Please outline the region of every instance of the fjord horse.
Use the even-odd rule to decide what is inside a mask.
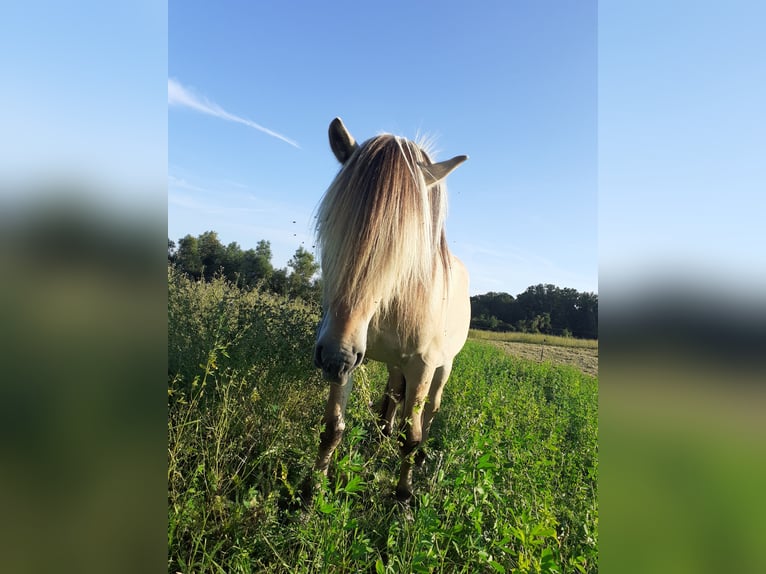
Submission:
[[[417,143],[385,133],[358,144],[338,117],[329,126],[330,147],[342,166],[318,206],[316,229],[323,280],[323,317],[318,332],[313,359],[331,385],[315,469],[326,474],[332,453],[342,438],[346,405],[352,386],[352,373],[365,357],[387,364],[388,381],[380,412],[382,433],[391,436],[397,408],[404,401],[400,449],[403,461],[395,495],[404,503],[412,497],[412,465],[422,465],[426,440],[454,359],[466,341],[470,318],[468,274],[463,264],[449,252],[444,230],[447,202],[444,178],[468,157],[460,156],[435,164]]]

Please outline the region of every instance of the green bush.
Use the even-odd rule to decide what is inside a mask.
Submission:
[[[222,277],[217,277],[209,282],[195,281],[169,266],[168,327],[168,360],[170,373],[190,382],[203,370],[211,352],[218,352],[221,365],[241,373],[275,384],[312,374],[312,351],[319,318],[319,308],[299,300],[292,301],[269,292],[241,290]]]

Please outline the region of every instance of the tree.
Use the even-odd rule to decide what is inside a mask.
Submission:
[[[198,239],[188,234],[179,240],[176,256],[176,265],[187,274],[193,278],[198,279],[202,276],[202,268],[203,266],[199,251]]]
[[[257,244],[256,248],[254,252],[255,256],[254,261],[254,269],[258,279],[268,280],[274,272],[274,269],[271,261],[272,257],[270,242],[265,240],[260,240]]]
[[[217,232],[213,231],[206,231],[199,236],[197,240],[200,259],[203,267],[203,274],[206,279],[210,279],[224,266],[225,256],[225,249],[219,240]]]
[[[176,258],[176,243],[169,238],[168,239],[168,262],[170,263],[174,263]]]
[[[225,277],[232,282],[236,280],[238,275],[241,275],[241,270],[243,258],[243,253],[238,243],[232,242],[224,248],[222,265]]]
[[[534,317],[531,322],[531,327],[532,331],[547,334],[551,334],[551,318],[549,313],[544,313]]]
[[[288,282],[287,269],[283,268],[274,271],[270,277],[268,282],[271,291],[279,295],[288,295]]]
[[[271,264],[272,253],[271,248],[270,242],[266,240],[261,240],[256,244],[255,254],[260,257],[267,261]]]
[[[576,337],[591,338],[598,338],[598,295],[593,293],[580,293],[577,302],[577,306],[576,313],[574,318],[572,332]]]
[[[597,295],[590,293],[582,293],[570,288],[560,288],[551,284],[537,284],[529,287],[515,298],[508,294],[491,292],[471,297],[472,318],[471,325],[475,328],[499,331],[517,330],[524,332],[540,332],[557,335],[569,334],[577,337],[590,338],[597,338],[598,301]]]
[[[256,286],[260,278],[257,272],[255,249],[248,249],[242,253],[242,256],[240,266],[240,278],[243,284],[247,287],[252,287]]]
[[[288,278],[288,288],[291,295],[302,298],[306,300],[318,300],[317,283],[314,277],[319,270],[320,266],[315,260],[313,255],[301,246],[297,249],[295,253],[288,263],[291,272]]]
[[[239,268],[240,278],[244,285],[248,287],[255,287],[260,283],[269,284],[274,271],[271,261],[272,256],[271,251],[270,242],[264,240],[260,240],[255,249],[248,249],[242,253]]]

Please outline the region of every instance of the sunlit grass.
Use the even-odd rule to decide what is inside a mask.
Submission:
[[[328,479],[320,484],[311,506],[303,510],[298,502],[298,487],[309,472],[318,446],[319,422],[328,389],[310,363],[317,311],[263,294],[242,292],[222,281],[198,285],[172,273],[169,278],[170,344],[173,353],[169,384],[168,517],[169,572],[597,572],[598,511],[596,493],[597,459],[597,380],[571,368],[518,360],[481,341],[469,341],[457,359],[433,428],[425,468],[415,474],[415,496],[409,514],[395,503],[394,488],[400,461],[395,439],[383,440],[377,429],[375,407],[382,394],[386,373],[382,364],[368,363],[359,368],[349,403],[347,433],[334,455]]]
[[[598,340],[594,339],[583,339],[550,335],[539,333],[507,332],[498,332],[472,329],[468,332],[471,339],[529,343],[532,344],[584,348],[598,348]]]

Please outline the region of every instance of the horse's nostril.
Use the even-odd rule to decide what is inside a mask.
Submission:
[[[354,368],[358,367],[361,363],[363,359],[363,352],[362,354],[361,352],[356,354],[356,361],[354,365]]]
[[[323,347],[321,345],[317,345],[315,348],[314,359],[314,363],[316,367],[321,368],[322,366],[322,351]]]

